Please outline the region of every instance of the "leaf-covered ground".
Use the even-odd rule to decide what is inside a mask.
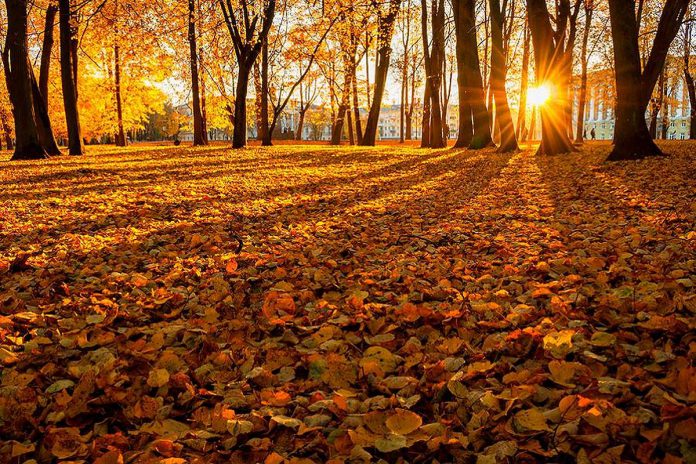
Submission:
[[[537,158],[528,151],[517,154],[385,147],[370,149],[289,146],[233,152],[225,149],[138,149],[36,163],[0,163],[0,462],[194,462],[412,462],[696,463],[696,144],[683,142],[665,145],[672,157],[614,164],[603,164],[609,145],[593,144],[570,156]]]

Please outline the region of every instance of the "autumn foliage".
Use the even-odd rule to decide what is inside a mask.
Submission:
[[[534,157],[530,149],[514,154],[444,150],[425,152],[406,147],[344,148],[289,146],[232,152],[218,148],[101,150],[94,156],[1,166],[0,299],[0,456],[2,462],[245,462],[491,462],[690,462],[696,453],[695,282],[694,145],[664,144],[671,157],[630,163],[602,164],[611,146],[590,144],[582,152],[563,157]]]

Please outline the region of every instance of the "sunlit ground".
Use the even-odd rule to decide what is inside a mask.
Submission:
[[[329,458],[436,459],[442,462],[494,462],[513,456],[539,462],[656,460],[693,457],[696,393],[695,347],[696,143],[664,143],[670,157],[627,163],[603,164],[610,146],[596,142],[569,156],[533,157],[531,149],[512,155],[452,150],[431,151],[393,145],[367,148],[292,145],[235,151],[219,146],[203,149],[160,147],[89,147],[89,156],[37,162],[0,162],[0,437],[0,461],[34,458],[153,460],[172,457],[218,462],[326,462]]]

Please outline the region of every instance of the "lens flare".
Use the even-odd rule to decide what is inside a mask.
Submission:
[[[530,88],[528,92],[528,99],[529,103],[533,106],[542,106],[547,102],[551,95],[551,90],[549,86],[544,84],[534,87]]]

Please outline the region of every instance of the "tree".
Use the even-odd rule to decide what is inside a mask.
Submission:
[[[492,142],[489,113],[486,107],[485,96],[479,58],[476,31],[475,0],[454,0],[454,12],[456,32],[456,47],[458,74],[459,108],[459,137],[454,147],[468,147],[472,149],[480,149],[490,146]]]
[[[233,148],[242,148],[246,146],[247,140],[247,114],[246,103],[250,73],[270,30],[275,12],[275,0],[264,1],[262,6],[257,6],[248,0],[240,0],[239,8],[235,8],[231,0],[218,0],[229,33],[233,43],[238,66],[237,83],[235,97],[235,107],[233,140],[232,144]],[[240,15],[243,19],[243,25],[240,29],[239,20]]]
[[[12,111],[15,123],[15,134],[16,140],[15,149],[12,160],[44,159],[49,156],[39,140],[39,129],[37,125],[34,110],[34,94],[32,86],[35,82],[28,55],[27,26],[28,15],[27,10],[27,0],[5,0],[8,23],[5,44],[2,54],[3,64],[8,92],[12,106]]]
[[[657,80],[663,68],[671,44],[677,33],[685,15],[690,0],[668,0],[662,10],[650,53],[645,66],[641,67],[639,43],[639,25],[636,15],[636,4],[634,0],[609,0],[609,8],[615,65],[617,100],[614,147],[608,159],[613,161],[617,160],[636,159],[663,154],[650,135],[645,118],[645,112]]]
[[[357,51],[357,41],[354,34],[349,34],[347,39],[341,41],[341,53],[343,65],[344,82],[342,88],[341,97],[336,117],[332,128],[331,145],[340,145],[344,127],[344,121],[346,116],[350,117],[350,98],[352,90],[352,80],[355,74],[352,67],[355,62],[355,55]],[[352,135],[352,130],[349,123],[348,131]]]
[[[426,78],[426,94],[423,99],[429,98],[430,102],[428,108],[429,121],[426,128],[424,123],[424,131],[422,147],[441,148],[446,147],[446,141],[443,136],[443,128],[442,111],[440,98],[445,48],[444,38],[445,16],[444,8],[445,4],[444,0],[432,0],[431,9],[432,43],[428,36],[428,15],[427,0],[421,0],[421,18],[423,49]],[[429,131],[428,137],[425,136],[425,130]]]
[[[62,90],[66,122],[68,133],[69,154],[74,156],[84,154],[84,149],[77,100],[78,96],[77,85],[77,66],[75,53],[77,36],[77,24],[71,0],[59,0],[60,14],[59,18],[60,28],[60,57]]]
[[[51,2],[46,9],[44,27],[44,33],[43,44],[41,54],[39,77],[39,88],[44,100],[44,104],[48,107],[48,89],[50,69],[51,54],[54,42],[54,28],[56,15],[58,11],[58,6]]]
[[[691,71],[690,58],[691,60],[692,28],[692,22],[686,21],[684,25],[683,37],[684,41],[683,66],[683,72],[690,105],[690,114],[689,116],[690,126],[689,139],[696,139],[696,86],[694,82],[694,77]]]
[[[506,89],[507,63],[506,52],[503,37],[503,30],[505,26],[504,16],[507,12],[508,2],[504,0],[501,7],[500,0],[490,0],[491,34],[491,89],[495,100],[496,122],[499,129],[501,138],[499,148],[500,153],[518,150],[518,146],[513,123],[509,108]]]
[[[525,19],[523,33],[523,51],[521,69],[518,116],[517,127],[517,136],[519,140],[526,141],[528,132],[526,126],[527,103],[527,99],[529,79],[530,38],[528,22],[525,14]]]
[[[588,63],[589,59],[588,52],[588,45],[593,15],[594,9],[594,0],[584,0],[584,27],[581,48],[581,66],[580,91],[578,101],[578,107],[576,123],[576,132],[575,143],[582,143],[584,138],[584,124],[587,95],[587,83]]]
[[[571,13],[570,0],[561,0],[557,2],[555,18],[556,30],[552,27],[550,14],[545,0],[527,0],[527,13],[534,51],[536,78],[537,84],[547,86],[551,93],[551,98],[540,108],[541,118],[542,138],[537,154],[553,155],[570,152],[574,150],[567,131],[567,87],[566,83],[567,67],[566,61],[571,57],[565,48],[566,31]]]
[[[304,122],[306,114],[318,97],[318,89],[316,76],[312,75],[306,83],[300,83],[299,90],[298,122],[295,135],[295,140],[303,140],[302,136],[303,132]]]
[[[193,137],[193,145],[198,146],[207,145],[207,141],[205,135],[204,120],[201,105],[200,83],[199,72],[198,51],[196,27],[195,0],[188,0],[188,36],[190,59],[191,81],[191,86],[193,105],[192,111],[194,132]]]
[[[391,50],[391,42],[395,21],[401,5],[401,0],[388,0],[386,11],[377,0],[372,0],[371,3],[376,12],[378,20],[377,57],[375,67],[375,87],[372,102],[366,123],[362,140],[361,145],[366,146],[375,146],[380,111],[390,63]]]

